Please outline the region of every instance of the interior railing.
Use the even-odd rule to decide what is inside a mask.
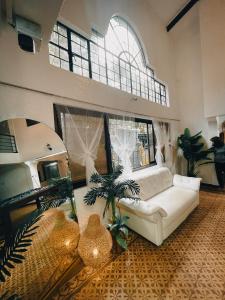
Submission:
[[[7,134],[0,134],[0,153],[18,153],[15,139],[15,136]]]

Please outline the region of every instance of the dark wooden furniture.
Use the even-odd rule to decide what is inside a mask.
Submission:
[[[30,202],[36,201],[37,208],[41,208],[41,203],[42,197],[44,200],[44,197],[50,194],[50,195],[58,190],[59,186],[55,185],[51,185],[53,186],[48,186],[33,190],[29,192],[22,194],[20,194],[14,197],[5,200],[0,203],[0,216],[3,224],[4,230],[6,234],[12,231],[12,223],[10,215],[10,212],[18,208],[20,208],[27,204],[32,203]]]

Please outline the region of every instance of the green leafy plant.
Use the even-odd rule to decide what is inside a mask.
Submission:
[[[190,131],[187,127],[184,131],[184,133],[179,136],[177,142],[179,148],[182,149],[183,155],[184,157],[187,161],[187,176],[194,177],[198,176],[198,168],[201,164],[202,165],[210,163],[213,163],[211,158],[209,158],[209,154],[213,152],[212,148],[208,149],[203,141],[203,138],[201,134],[201,131],[196,134],[192,137]]]
[[[137,196],[140,191],[139,185],[133,180],[118,180],[119,176],[122,175],[123,170],[123,166],[116,166],[113,171],[113,172],[107,175],[101,175],[97,173],[92,174],[91,179],[90,177],[90,182],[96,184],[96,186],[92,187],[84,197],[84,202],[88,205],[93,205],[96,201],[97,198],[102,198],[106,200],[105,209],[104,207],[103,217],[105,216],[106,210],[107,212],[111,206],[112,216],[112,223],[110,227],[112,229],[114,228],[114,233],[117,233],[119,237],[116,240],[122,248],[126,249],[125,243],[126,243],[125,239],[126,235],[123,231],[125,226],[125,219],[127,220],[127,218],[123,219],[122,217],[118,217],[116,213],[116,200],[120,201],[119,200],[123,198],[128,198],[132,199],[136,201],[140,199]],[[123,238],[124,242],[121,242]],[[117,224],[117,226],[112,226]],[[118,229],[121,227],[121,230]]]
[[[128,237],[128,229],[126,226],[127,220],[130,218],[127,216],[122,216],[119,214],[120,215],[116,215],[116,217],[114,223],[110,224],[108,224],[108,227],[112,235],[112,236],[116,241],[118,245],[122,248],[126,250],[127,248],[127,243],[126,241]]]
[[[4,245],[1,249],[0,258],[1,256],[0,263],[0,282],[5,282],[5,278],[8,276],[11,276],[10,269],[15,268],[15,264],[22,263],[25,257],[22,253],[26,252],[28,247],[31,246],[32,242],[31,238],[35,233],[38,226],[33,225],[38,222],[42,216],[42,211],[37,210],[35,213],[32,213],[23,225],[19,226],[15,233],[10,235],[5,241]]]
[[[23,253],[27,251],[28,247],[32,245],[32,241],[31,237],[35,234],[37,229],[40,226],[35,225],[42,217],[43,212],[50,208],[57,207],[61,205],[62,201],[61,199],[57,199],[51,202],[42,204],[41,208],[36,210],[25,218],[24,222],[20,224],[16,230],[7,236],[3,245],[0,249],[0,282],[5,282],[7,276],[11,276],[10,268],[11,269],[15,268],[15,265],[21,263],[26,259]]]
[[[65,177],[55,178],[51,179],[48,183],[51,185],[56,185],[58,186],[58,190],[57,195],[62,198],[64,199],[69,198],[71,206],[71,213],[70,217],[76,221],[77,221],[76,207],[75,206],[74,200],[73,185],[70,175]]]
[[[2,295],[0,295],[0,299],[3,300],[21,300],[23,299],[16,294],[10,295],[9,297],[9,292],[8,291],[6,292]]]

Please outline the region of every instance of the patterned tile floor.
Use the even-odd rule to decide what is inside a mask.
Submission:
[[[178,299],[183,300],[187,299],[192,300],[198,299],[207,300],[225,300],[225,194],[218,194],[202,191],[200,195],[200,205],[176,231],[165,241],[161,247],[157,247],[140,236],[129,246],[129,250],[123,253],[89,280],[87,284],[80,290],[77,289],[77,277],[72,278],[59,292],[54,299],[98,300],[147,300],[156,299],[167,300]],[[87,276],[88,272],[84,272],[83,277]]]

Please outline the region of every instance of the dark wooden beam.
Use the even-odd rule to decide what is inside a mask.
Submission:
[[[166,28],[168,33],[176,24],[177,24],[190,9],[200,0],[192,0],[190,1],[186,4],[186,5],[175,17],[167,26]]]

